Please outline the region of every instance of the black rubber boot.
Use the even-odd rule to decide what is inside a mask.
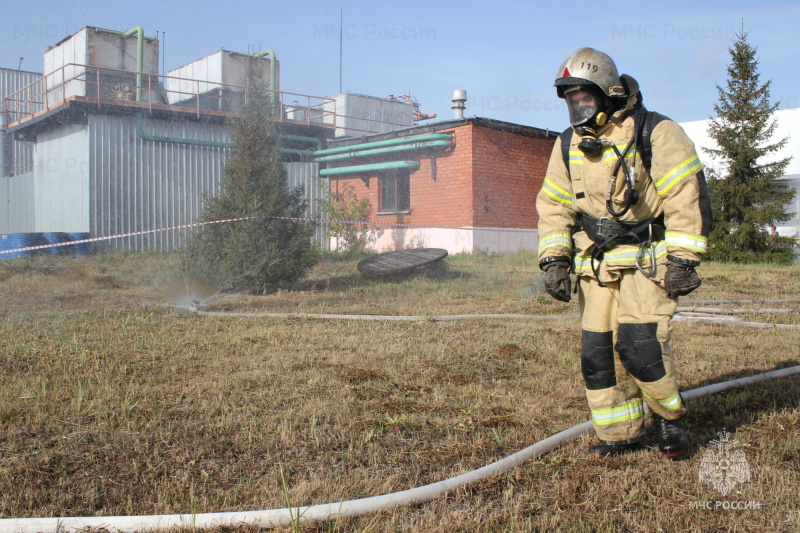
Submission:
[[[604,441],[600,441],[600,445],[593,445],[589,447],[589,455],[594,457],[601,458],[616,456],[638,449],[641,445],[638,441],[634,442],[621,442],[623,443]]]
[[[679,458],[685,447],[685,436],[683,428],[679,420],[675,420],[671,421],[663,418],[653,413],[654,423],[656,429],[660,452],[666,457],[673,459]]]

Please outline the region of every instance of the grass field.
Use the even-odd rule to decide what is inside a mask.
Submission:
[[[413,321],[204,316],[176,312],[165,303],[177,270],[174,257],[159,255],[105,255],[77,261],[43,257],[0,261],[0,518],[21,517],[195,513],[277,508],[334,502],[404,490],[464,473],[506,456],[588,418],[580,371],[577,303],[553,302],[542,289],[535,256],[524,253],[507,256],[449,256],[450,273],[442,279],[419,275],[385,281],[360,278],[353,260],[326,256],[299,290],[263,296],[224,295],[208,302],[209,311],[417,315]],[[423,505],[388,510],[369,516],[290,526],[275,531],[356,532],[708,531],[800,532],[800,378],[794,376],[697,399],[690,403],[688,458],[674,463],[660,457],[650,436],[644,450],[609,460],[589,459],[585,452],[594,435],[585,435],[537,459]],[[800,364],[800,330],[747,328],[700,322],[674,322],[673,345],[684,389]],[[704,265],[699,269],[705,284],[690,297],[694,300],[800,299],[800,266]],[[726,495],[698,478],[701,460],[724,429],[741,445],[751,476]],[[800,325],[800,302],[718,303],[717,307],[753,308],[743,321]],[[539,315],[528,319],[436,320],[439,315],[490,313]]]

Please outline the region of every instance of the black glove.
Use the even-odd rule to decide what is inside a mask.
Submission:
[[[701,281],[695,270],[695,266],[699,265],[699,261],[694,261],[678,258],[668,254],[667,270],[665,280],[665,288],[670,298],[675,299],[680,296],[686,295],[690,293],[701,285]]]
[[[544,273],[545,288],[550,295],[557,300],[565,302],[569,302],[571,298],[570,261],[568,258],[561,256],[544,258],[540,263],[540,267]]]

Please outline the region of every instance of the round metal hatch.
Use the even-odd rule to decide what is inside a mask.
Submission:
[[[388,252],[376,255],[359,262],[357,266],[358,271],[368,276],[382,276],[402,274],[418,268],[425,267],[434,263],[440,261],[448,255],[447,251],[443,249],[431,248],[420,248],[416,249]]]

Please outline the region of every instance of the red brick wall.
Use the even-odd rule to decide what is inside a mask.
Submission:
[[[528,137],[511,132],[484,127],[476,126],[473,136],[474,141],[475,161],[473,185],[475,225],[483,227],[522,228],[536,229],[538,224],[538,216],[535,209],[536,196],[541,188],[554,141],[550,139]]]
[[[415,159],[420,161],[420,169],[410,174],[410,214],[373,215],[371,220],[378,222],[418,224],[450,227],[479,226],[536,229],[538,221],[535,209],[535,197],[541,187],[554,140],[528,137],[518,134],[469,123],[436,133],[452,132],[456,147],[449,150],[432,152],[436,160],[435,175],[432,169],[430,153],[410,153],[402,159]],[[379,205],[379,174],[369,175],[367,185],[359,176],[348,176],[330,179],[334,191],[346,180],[353,185],[358,198],[367,198],[377,214]],[[346,165],[371,163],[375,161],[360,160]]]
[[[411,214],[408,218],[410,223],[453,227],[472,226],[472,179],[474,163],[472,145],[473,128],[469,125],[436,132],[441,133],[452,132],[456,147],[450,150],[434,152],[436,163],[435,175],[432,170],[430,156],[420,160],[420,169],[410,176],[410,196]]]

